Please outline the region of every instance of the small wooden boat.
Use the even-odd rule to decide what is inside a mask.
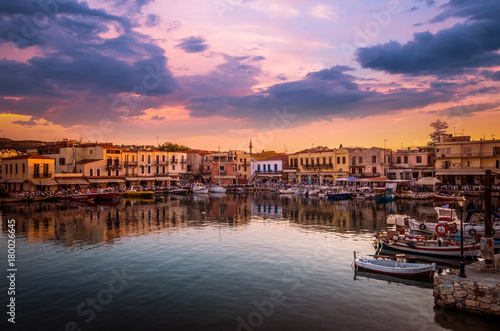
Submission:
[[[347,200],[351,199],[351,192],[339,191],[341,192],[333,193],[327,193],[327,195],[328,199],[335,200]]]
[[[396,237],[391,238],[385,237],[377,237],[377,250],[385,249],[405,253],[422,255],[443,258],[455,258],[460,256],[461,250],[459,243],[452,241],[445,241],[440,238],[433,240],[428,240],[425,238],[409,238],[408,237],[400,239]],[[464,256],[471,258],[475,258],[481,255],[480,244],[466,242],[468,243],[464,243]]]
[[[284,188],[286,189],[281,189],[276,192],[279,194],[295,194],[296,190],[292,188]]]
[[[87,201],[94,200],[98,194],[99,193],[89,192],[88,193],[84,192],[86,193],[81,193],[71,194],[70,197],[71,200],[80,201]]]
[[[357,269],[360,269],[389,275],[410,277],[423,276],[433,277],[435,271],[436,265],[435,263],[426,264],[405,262],[401,259],[396,260],[380,257],[369,258],[359,257],[355,257],[354,263]]]

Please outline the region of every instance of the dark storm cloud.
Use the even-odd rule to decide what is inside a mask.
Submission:
[[[469,117],[478,112],[497,109],[500,105],[500,101],[495,103],[471,104],[467,104],[455,106],[440,110],[432,111],[430,113],[436,114],[439,116],[444,116],[452,118],[455,117]]]
[[[500,64],[500,56],[497,52],[500,48],[500,14],[500,1],[460,1],[456,0],[444,5],[444,13],[434,18],[434,22],[441,21],[449,17],[457,17],[468,18],[468,22],[456,24],[449,28],[441,30],[434,34],[430,32],[415,33],[413,40],[404,44],[394,41],[381,45],[357,49],[357,61],[364,67],[387,72],[393,74],[403,74],[415,76],[424,75],[451,75],[460,74],[471,68],[496,66]]]
[[[21,45],[25,47],[36,45],[42,55],[35,56],[25,62],[0,59],[0,96],[17,97],[21,99],[0,99],[0,110],[50,119],[58,124],[71,126],[75,123],[95,123],[105,117],[117,120],[121,114],[113,111],[112,102],[123,94],[145,95],[149,99],[130,109],[129,115],[138,115],[146,106],[157,106],[160,101],[157,97],[169,94],[178,88],[178,83],[167,68],[167,59],[164,54],[164,50],[152,42],[149,37],[129,29],[127,17],[119,17],[107,14],[104,10],[91,10],[85,2],[70,2],[58,7],[51,18],[51,22]],[[33,13],[42,10],[35,1],[19,1],[0,4],[0,25],[1,31],[0,44],[9,42],[8,32],[21,30],[10,29],[4,30],[6,26],[17,27],[33,19]],[[109,31],[113,29],[118,35],[112,38],[103,38],[99,35]],[[136,2],[139,7],[146,5],[148,1]]]
[[[28,127],[30,127],[34,126],[38,123],[32,119],[25,121],[13,121],[12,124],[16,124]]]
[[[180,48],[186,52],[189,53],[196,53],[203,52],[208,49],[209,46],[205,43],[206,41],[203,37],[199,36],[198,37],[192,36],[186,38],[180,39],[180,43],[175,46],[179,48]]]
[[[355,81],[357,77],[345,73],[353,69],[343,66],[338,66],[327,69],[308,73],[304,79],[292,82],[287,82],[271,86],[255,94],[238,97],[225,95],[215,96],[194,97],[190,98],[191,106],[187,107],[191,112],[191,116],[198,117],[204,117],[216,115],[232,118],[246,118],[259,124],[266,125],[275,115],[272,109],[286,107],[288,113],[294,115],[289,125],[294,126],[325,118],[340,117],[353,118],[380,114],[396,110],[420,108],[438,102],[447,102],[454,96],[450,89],[445,86],[438,88],[429,87],[422,89],[415,89],[397,88],[384,93],[368,89],[362,90]]]

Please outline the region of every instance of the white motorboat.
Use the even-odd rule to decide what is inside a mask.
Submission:
[[[286,189],[281,189],[276,193],[281,194],[295,194],[296,190],[292,188],[284,188]]]
[[[209,193],[226,193],[226,188],[217,185],[215,186],[210,187],[209,191],[211,192]]]
[[[208,194],[209,192],[209,188],[199,183],[194,183],[192,186],[192,193],[195,194]]]

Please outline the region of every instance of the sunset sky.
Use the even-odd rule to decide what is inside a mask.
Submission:
[[[255,148],[293,152],[313,146],[375,146],[395,148],[424,145],[429,141],[430,123],[438,118],[448,123],[450,133],[471,135],[474,139],[500,137],[500,99],[498,95],[500,76],[500,0],[370,0],[334,1],[288,0],[269,1],[259,0],[134,0],[81,1],[63,0],[19,0],[0,2],[0,134],[11,139],[82,139],[86,141],[110,141],[116,144],[153,144],[170,141],[201,149],[246,149],[251,138]]]

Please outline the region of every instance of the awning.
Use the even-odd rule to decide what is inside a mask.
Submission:
[[[483,170],[456,170],[452,171],[437,171],[436,170],[435,175],[465,175],[485,175],[485,171]]]
[[[170,181],[175,180],[171,177],[156,177],[155,179],[158,181]]]
[[[111,180],[107,179],[102,179],[88,178],[87,180],[91,183],[107,183]]]
[[[89,184],[89,182],[82,178],[56,178],[56,180],[59,184],[64,185],[85,185]]]
[[[0,179],[0,184],[4,183],[8,181],[8,178],[2,178],[4,179]]]
[[[297,169],[284,169],[283,172],[297,172]]]
[[[25,179],[8,179],[7,183],[12,184],[10,183],[14,184],[23,183],[27,180]]]
[[[112,178],[108,179],[108,182],[117,183],[121,183],[125,182],[125,179],[119,178]]]
[[[125,177],[125,180],[128,181],[138,181],[141,179],[137,177]]]
[[[52,179],[48,180],[32,180],[34,179],[30,180],[34,185],[49,186],[55,185],[59,185],[59,183],[55,180]]]

